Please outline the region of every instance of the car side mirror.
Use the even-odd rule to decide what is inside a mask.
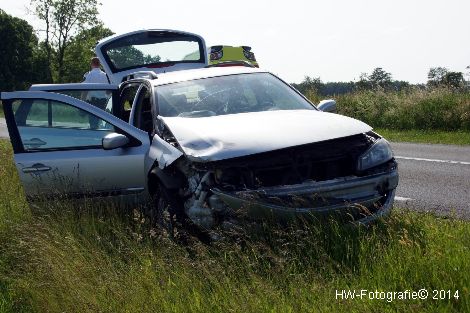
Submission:
[[[329,100],[321,100],[317,107],[320,111],[334,113],[336,112],[336,101],[332,99],[327,99]]]
[[[116,133],[111,133],[107,135],[102,139],[102,145],[103,149],[108,150],[110,150],[122,147],[128,144],[129,142],[129,138],[124,135]]]

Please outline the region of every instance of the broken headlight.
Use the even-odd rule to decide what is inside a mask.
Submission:
[[[381,138],[376,141],[366,152],[359,157],[358,162],[358,170],[362,171],[368,169],[386,162],[393,158],[393,153],[389,143],[385,139]]]

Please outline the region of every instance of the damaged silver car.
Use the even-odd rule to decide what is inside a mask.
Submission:
[[[213,229],[233,224],[241,219],[256,220],[335,215],[363,223],[367,223],[390,212],[398,182],[397,164],[387,141],[372,131],[371,127],[357,120],[333,113],[336,104],[332,101],[323,102],[317,107],[292,87],[271,73],[259,69],[244,67],[205,68],[205,55],[193,57],[201,68],[134,77],[117,85],[109,85],[105,92],[113,94],[101,108],[88,98],[79,99],[89,88],[95,91],[103,86],[72,85],[40,86],[26,92],[1,93],[5,115],[15,155],[15,162],[28,199],[32,202],[60,194],[62,198],[104,198],[125,205],[145,204],[152,200],[152,215],[163,216],[166,211],[179,218],[188,219],[202,229]]]

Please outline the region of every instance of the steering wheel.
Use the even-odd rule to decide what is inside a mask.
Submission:
[[[216,109],[212,112],[222,113],[226,113],[228,108],[228,101],[223,101],[219,99],[213,99],[218,103],[214,103],[214,105],[210,105],[207,109]],[[209,104],[206,102],[211,99],[223,92],[229,91],[230,90],[234,88],[227,88],[215,92],[208,95],[202,99],[198,102],[194,104],[195,108],[200,107]]]

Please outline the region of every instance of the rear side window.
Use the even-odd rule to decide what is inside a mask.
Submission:
[[[24,151],[36,151],[56,149],[70,149],[93,148],[101,147],[102,143],[102,138],[108,134],[115,131],[113,126],[105,121],[94,115],[68,104],[56,101],[37,99],[15,100],[12,105],[15,120],[22,143]]]

